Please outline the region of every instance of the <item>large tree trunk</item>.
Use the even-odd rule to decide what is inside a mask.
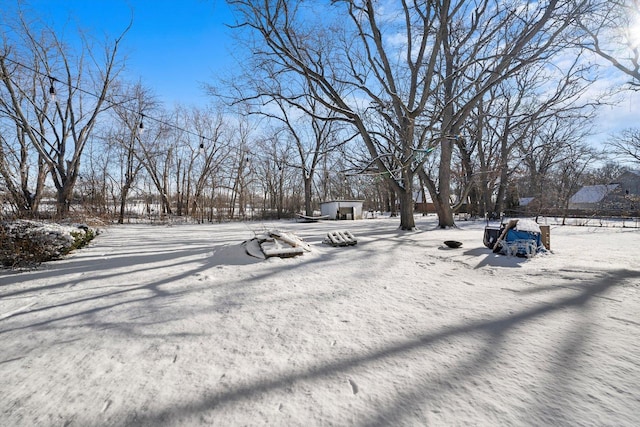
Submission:
[[[405,191],[400,192],[400,229],[405,230],[411,230],[415,229],[414,207],[412,191],[412,187],[408,185]]]
[[[452,148],[453,144],[451,140],[443,138],[441,144],[441,153],[438,191],[434,201],[438,215],[438,226],[441,228],[455,227],[454,216],[450,201],[451,195],[451,168]]]
[[[309,216],[313,216],[312,199],[312,175],[307,176],[306,171],[303,170],[304,193],[305,203],[305,215]]]
[[[63,185],[57,188],[57,201],[56,210],[58,217],[65,218],[69,213],[73,195],[73,191],[75,184],[74,180],[68,179],[64,181]]]
[[[130,185],[129,183],[125,183],[121,192],[120,202],[119,213],[118,221],[119,225],[124,223],[124,218],[126,210],[126,201],[128,196]]]

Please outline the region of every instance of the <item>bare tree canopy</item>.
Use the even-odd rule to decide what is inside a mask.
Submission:
[[[430,177],[432,194],[438,210],[441,228],[454,225],[450,201],[450,188],[452,153],[456,139],[474,107],[493,86],[516,74],[536,60],[547,60],[565,45],[561,37],[566,32],[581,9],[573,0],[555,0],[539,3],[487,0],[471,2],[463,1],[397,2],[383,5],[374,1],[335,1],[327,2],[230,0],[237,13],[238,28],[248,28],[254,37],[251,46],[257,68],[275,78],[292,73],[304,78],[316,99],[355,128],[367,149],[369,157],[362,163],[378,171],[399,195],[402,229],[413,229],[413,178],[424,165],[424,156],[416,156],[438,147],[440,158],[437,175]]]
[[[16,17],[11,33],[4,33],[0,55],[1,88],[0,108],[3,119],[11,121],[18,133],[18,139],[26,152],[34,148],[41,162],[45,165],[57,192],[57,210],[62,216],[68,212],[75,185],[79,175],[82,155],[86,145],[92,135],[99,116],[112,105],[109,99],[111,87],[123,65],[118,54],[118,48],[127,30],[111,42],[105,44],[102,52],[94,46],[88,38],[81,34],[81,46],[77,52],[56,34],[52,28],[29,20],[21,14]],[[15,34],[12,39],[7,34]]]
[[[640,91],[640,0],[601,0],[589,2],[589,6],[580,17],[579,26],[584,31],[584,37],[580,39],[580,44],[587,49],[597,54],[610,63],[616,68],[630,77],[629,85]]]
[[[638,0],[547,0],[540,2],[517,0],[323,0],[228,0],[235,17],[234,34],[242,45],[242,75],[233,67],[233,78],[208,88],[219,108],[160,107],[144,85],[120,80],[124,64],[120,52],[125,32],[101,44],[84,33],[71,39],[26,13],[2,16],[0,55],[0,201],[20,216],[43,214],[47,204],[56,205],[59,216],[68,214],[72,204],[98,215],[118,211],[119,223],[135,215],[189,215],[198,220],[227,218],[290,217],[303,212],[313,216],[322,198],[364,198],[366,209],[399,215],[401,229],[414,229],[414,208],[437,213],[440,227],[455,227],[454,213],[466,212],[474,216],[497,215],[516,206],[520,195],[554,207],[562,206],[570,189],[583,183],[595,153],[587,149],[587,139],[596,131],[595,111],[614,97],[593,96],[599,71],[616,72],[602,56],[622,71],[608,95],[628,90],[619,78],[629,76],[631,87],[638,87]],[[636,132],[629,130],[615,136],[606,155],[637,161]],[[547,190],[560,176],[566,184],[556,191]]]
[[[636,164],[636,166],[640,165],[640,129],[633,129],[626,129],[611,138],[609,144],[612,148],[614,154],[620,157],[624,160],[630,160]]]

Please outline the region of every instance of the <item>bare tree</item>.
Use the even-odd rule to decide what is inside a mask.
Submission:
[[[264,123],[273,127],[277,137],[273,142],[287,137],[295,148],[295,156],[287,156],[286,165],[280,165],[280,173],[283,166],[297,170],[304,188],[304,210],[306,215],[313,215],[313,187],[318,167],[329,154],[344,143],[339,137],[342,126],[334,111],[321,103],[314,94],[316,91],[310,88],[308,80],[296,74],[285,75],[277,72],[271,64],[259,61],[257,66],[262,69],[262,74],[255,74],[256,63],[246,63],[243,79],[235,79],[229,84],[237,92],[231,103],[247,105],[248,114],[262,117]],[[216,94],[217,88],[210,86],[210,92]],[[278,161],[274,158],[269,160]]]
[[[607,160],[605,156],[605,162],[601,167],[591,168],[588,172],[588,176],[586,176],[584,185],[588,185],[609,184],[615,181],[622,174],[629,171],[629,168],[618,162],[611,160]]]
[[[85,161],[83,162],[82,175],[79,175],[74,194],[80,199],[83,210],[94,215],[107,215],[110,211],[109,203],[112,199],[113,191],[113,181],[110,173],[117,161],[113,153],[109,149],[110,147],[105,148],[99,137],[94,137],[89,142],[85,151]]]
[[[400,228],[414,228],[412,189],[415,174],[423,163],[414,161],[416,154],[440,144],[440,161],[437,179],[430,179],[432,194],[438,208],[440,227],[453,226],[453,217],[450,205],[450,179],[453,143],[471,110],[490,88],[536,59],[544,58],[553,46],[554,40],[566,30],[577,9],[573,1],[550,0],[543,5],[530,3],[518,8],[493,0],[473,2],[453,1],[403,2],[392,10],[372,1],[335,1],[323,6],[323,17],[332,12],[338,22],[329,26],[326,20],[313,20],[304,2],[276,1],[231,0],[241,18],[239,26],[248,26],[256,36],[252,51],[262,64],[268,64],[271,74],[296,73],[306,79],[315,98],[357,129],[368,152],[371,163],[382,173],[390,171],[388,160],[400,165],[400,173],[384,176],[400,198]],[[369,120],[370,115],[378,115],[375,123],[386,122],[392,134],[380,133],[378,126],[371,128]],[[394,148],[392,152],[380,152],[380,139]],[[347,15],[345,20],[337,18],[338,14]],[[401,43],[393,42],[401,35]]]
[[[35,150],[23,126],[16,122],[16,116],[11,102],[12,96],[9,90],[14,85],[25,89],[14,93],[14,102],[20,105],[28,105],[31,99],[39,99],[39,95],[37,81],[40,74],[31,72],[30,68],[22,66],[18,62],[8,59],[9,54],[17,49],[5,35],[3,39],[2,54],[0,54],[0,78],[2,82],[0,86],[0,124],[2,128],[0,135],[0,176],[5,183],[5,187],[9,195],[9,199],[19,216],[31,216],[37,213],[45,186],[46,177],[49,172],[49,168],[42,155]],[[42,111],[36,115],[36,121],[41,124],[40,132],[44,132]],[[45,97],[42,101],[45,109],[50,101],[49,97]]]
[[[290,102],[282,96],[273,96],[273,102],[266,105],[275,104],[277,111],[271,112],[266,109],[261,109],[261,114],[281,124],[286,136],[293,142],[297,156],[297,160],[288,162],[286,166],[295,168],[299,171],[304,187],[305,214],[311,216],[313,212],[312,200],[313,184],[318,167],[327,155],[341,145],[337,135],[339,131],[338,124],[332,116],[332,112],[327,110],[313,97],[306,94],[294,102]]]
[[[179,150],[179,159],[185,163],[182,174],[182,183],[177,176],[177,187],[180,198],[179,206],[184,206],[189,211],[189,205],[192,216],[204,219],[205,210],[204,195],[208,185],[213,192],[217,182],[221,180],[220,173],[229,157],[231,149],[227,135],[229,128],[225,123],[225,118],[221,112],[210,109],[193,108],[185,114],[184,126],[189,132],[182,131],[179,139],[183,140],[182,146],[184,150]]]
[[[143,151],[140,140],[141,133],[144,129],[143,117],[150,114],[159,105],[148,89],[143,87],[140,82],[132,85],[120,84],[118,97],[114,100],[113,110],[116,120],[112,128],[103,138],[108,146],[114,145],[117,147],[115,151],[120,160],[120,170],[116,179],[120,188],[119,203],[118,223],[123,224],[127,202],[130,192],[143,166],[139,153]]]
[[[613,136],[607,144],[613,148],[612,154],[619,156],[623,159],[629,160],[640,165],[640,129],[636,128],[630,128],[622,131],[618,134]]]
[[[294,168],[289,167],[290,164],[296,164],[293,158],[294,151],[291,139],[286,137],[288,135],[280,129],[271,129],[266,132],[266,137],[257,141],[257,145],[263,156],[260,162],[256,166],[256,170],[262,178],[261,180],[264,200],[263,209],[263,216],[267,217],[271,217],[271,212],[275,211],[275,217],[279,219],[283,217],[287,209],[286,202],[287,197],[291,194],[292,182],[300,175],[296,173],[294,178]]]
[[[581,46],[595,53],[606,60],[617,69],[631,78],[629,84],[636,90],[640,88],[640,0],[599,0],[588,2],[589,6],[581,16],[578,24],[584,34],[578,41]]]
[[[528,195],[535,197],[540,208],[554,208],[567,209],[569,199],[581,184],[585,173],[590,164],[597,159],[597,153],[585,142],[585,136],[589,134],[588,118],[575,118],[571,120],[564,118],[558,113],[543,121],[537,122],[537,126],[528,133],[527,137],[520,139],[519,146],[522,163],[525,168],[524,174],[527,178],[528,185],[524,188]]]
[[[158,114],[150,124],[150,121],[138,123],[138,128],[144,131],[138,133],[137,137],[139,149],[133,151],[134,154],[143,165],[146,172],[147,177],[152,183],[159,195],[161,204],[160,209],[160,215],[173,213],[170,197],[171,193],[171,173],[175,161],[176,141],[174,137],[174,132],[176,127],[169,125],[170,119],[164,115]]]
[[[40,27],[20,15],[16,20],[15,32],[20,36],[14,40],[4,39],[3,52],[0,56],[1,80],[7,95],[0,98],[0,106],[13,121],[28,142],[37,152],[47,167],[57,192],[57,211],[59,215],[68,214],[74,187],[78,178],[83,151],[94,130],[98,117],[112,105],[108,101],[110,88],[122,66],[119,61],[118,48],[128,29],[111,42],[105,44],[102,57],[85,36],[81,33],[82,51],[75,56],[70,46],[66,44],[47,26]]]
[[[13,133],[5,130],[0,131],[0,177],[5,184],[6,190],[9,196],[9,201],[20,217],[33,215],[38,212],[38,208],[43,194],[48,169],[41,156],[30,151],[30,145],[26,139],[24,132],[10,123],[8,126],[12,128],[14,137],[9,136]],[[31,175],[35,175],[35,180],[31,179]]]
[[[556,164],[552,173],[554,179],[549,182],[550,192],[554,193],[556,203],[564,212],[565,217],[568,210],[570,198],[583,184],[590,166],[599,159],[598,153],[591,147],[583,143],[577,143],[568,147],[568,149],[564,150],[563,155]]]
[[[570,61],[562,61],[566,65],[550,67],[543,63],[524,68],[520,73],[492,88],[474,112],[471,124],[466,129],[470,136],[456,140],[465,181],[461,186],[463,196],[470,187],[473,207],[480,206],[474,213],[497,214],[504,211],[509,189],[513,184],[511,177],[521,166],[522,161],[529,167],[532,186],[528,189],[541,202],[541,187],[536,184],[546,179],[552,162],[556,162],[564,149],[569,149],[569,144],[578,143],[591,131],[588,122],[593,116],[596,106],[604,102],[604,97],[595,102],[580,98],[593,82],[590,76],[590,67],[581,66],[579,56]],[[547,165],[539,170],[540,163]]]
[[[237,205],[239,215],[244,218],[246,214],[247,201],[252,183],[254,166],[253,150],[255,146],[253,133],[254,129],[254,123],[249,122],[247,113],[239,114],[239,120],[231,126],[228,145],[233,149],[229,158],[227,182],[227,186],[230,191],[229,206],[229,215],[232,219],[235,214]]]

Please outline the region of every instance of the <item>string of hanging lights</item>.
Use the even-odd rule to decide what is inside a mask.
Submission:
[[[203,135],[184,128],[173,123],[170,123],[156,117],[146,115],[124,105],[118,102],[118,106],[132,113],[140,115],[140,121],[137,127],[139,134],[143,134],[145,130],[145,119],[149,120],[199,138],[199,151],[204,154],[206,150],[206,142],[215,143],[216,141]],[[49,79],[49,95],[52,101],[56,102],[57,93],[55,84],[62,81],[51,75],[45,73],[6,56],[2,59],[15,65]],[[341,174],[346,177],[359,175],[382,176],[395,176],[401,169],[380,171],[372,170],[369,167],[375,162],[375,158],[368,166],[358,171],[342,171]],[[411,160],[421,161],[428,154],[436,148],[434,146],[426,149],[414,149],[414,154]],[[271,159],[246,150],[239,148],[236,149],[247,153],[245,160],[247,167],[252,166],[248,154],[258,158],[264,158],[266,161]],[[80,87],[69,84],[69,88],[97,98],[101,96]],[[117,103],[107,98],[105,101],[113,106]],[[448,139],[457,139],[461,136],[459,135],[445,137]],[[377,157],[391,156],[392,155],[387,153]],[[277,160],[275,160],[281,172],[282,168]]]
[[[145,125],[144,120],[147,119],[190,135],[195,136],[200,138],[200,148],[203,152],[205,148],[205,140],[215,144],[215,141],[203,135],[177,125],[152,116],[148,116],[124,105],[120,103],[117,103],[119,107],[133,114],[139,114],[140,120],[138,127],[138,131],[141,135],[145,129]],[[63,81],[49,74],[46,74],[32,67],[5,56],[3,60],[41,76],[49,80],[49,88],[48,92],[49,96],[53,102],[57,102],[57,95],[56,84]],[[68,84],[69,88],[71,89],[99,99],[100,95],[80,87],[72,84]],[[108,98],[104,100],[112,106],[117,104]]]
[[[54,84],[56,79],[50,76],[49,75],[50,84],[49,93],[52,101],[55,102],[56,102],[56,92]]]

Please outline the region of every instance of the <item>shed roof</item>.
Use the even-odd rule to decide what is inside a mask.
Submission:
[[[351,203],[355,202],[359,203],[363,203],[364,201],[365,200],[347,199],[344,199],[340,200],[333,200],[321,201],[320,204],[333,203],[339,203],[344,202]]]
[[[519,205],[522,206],[526,206],[530,204],[534,199],[534,197],[521,197],[523,198],[519,198]]]
[[[597,203],[601,202],[604,197],[611,191],[618,187],[619,184],[610,184],[606,185],[594,185],[586,186],[582,187],[579,191],[572,196],[569,201],[571,203]]]

